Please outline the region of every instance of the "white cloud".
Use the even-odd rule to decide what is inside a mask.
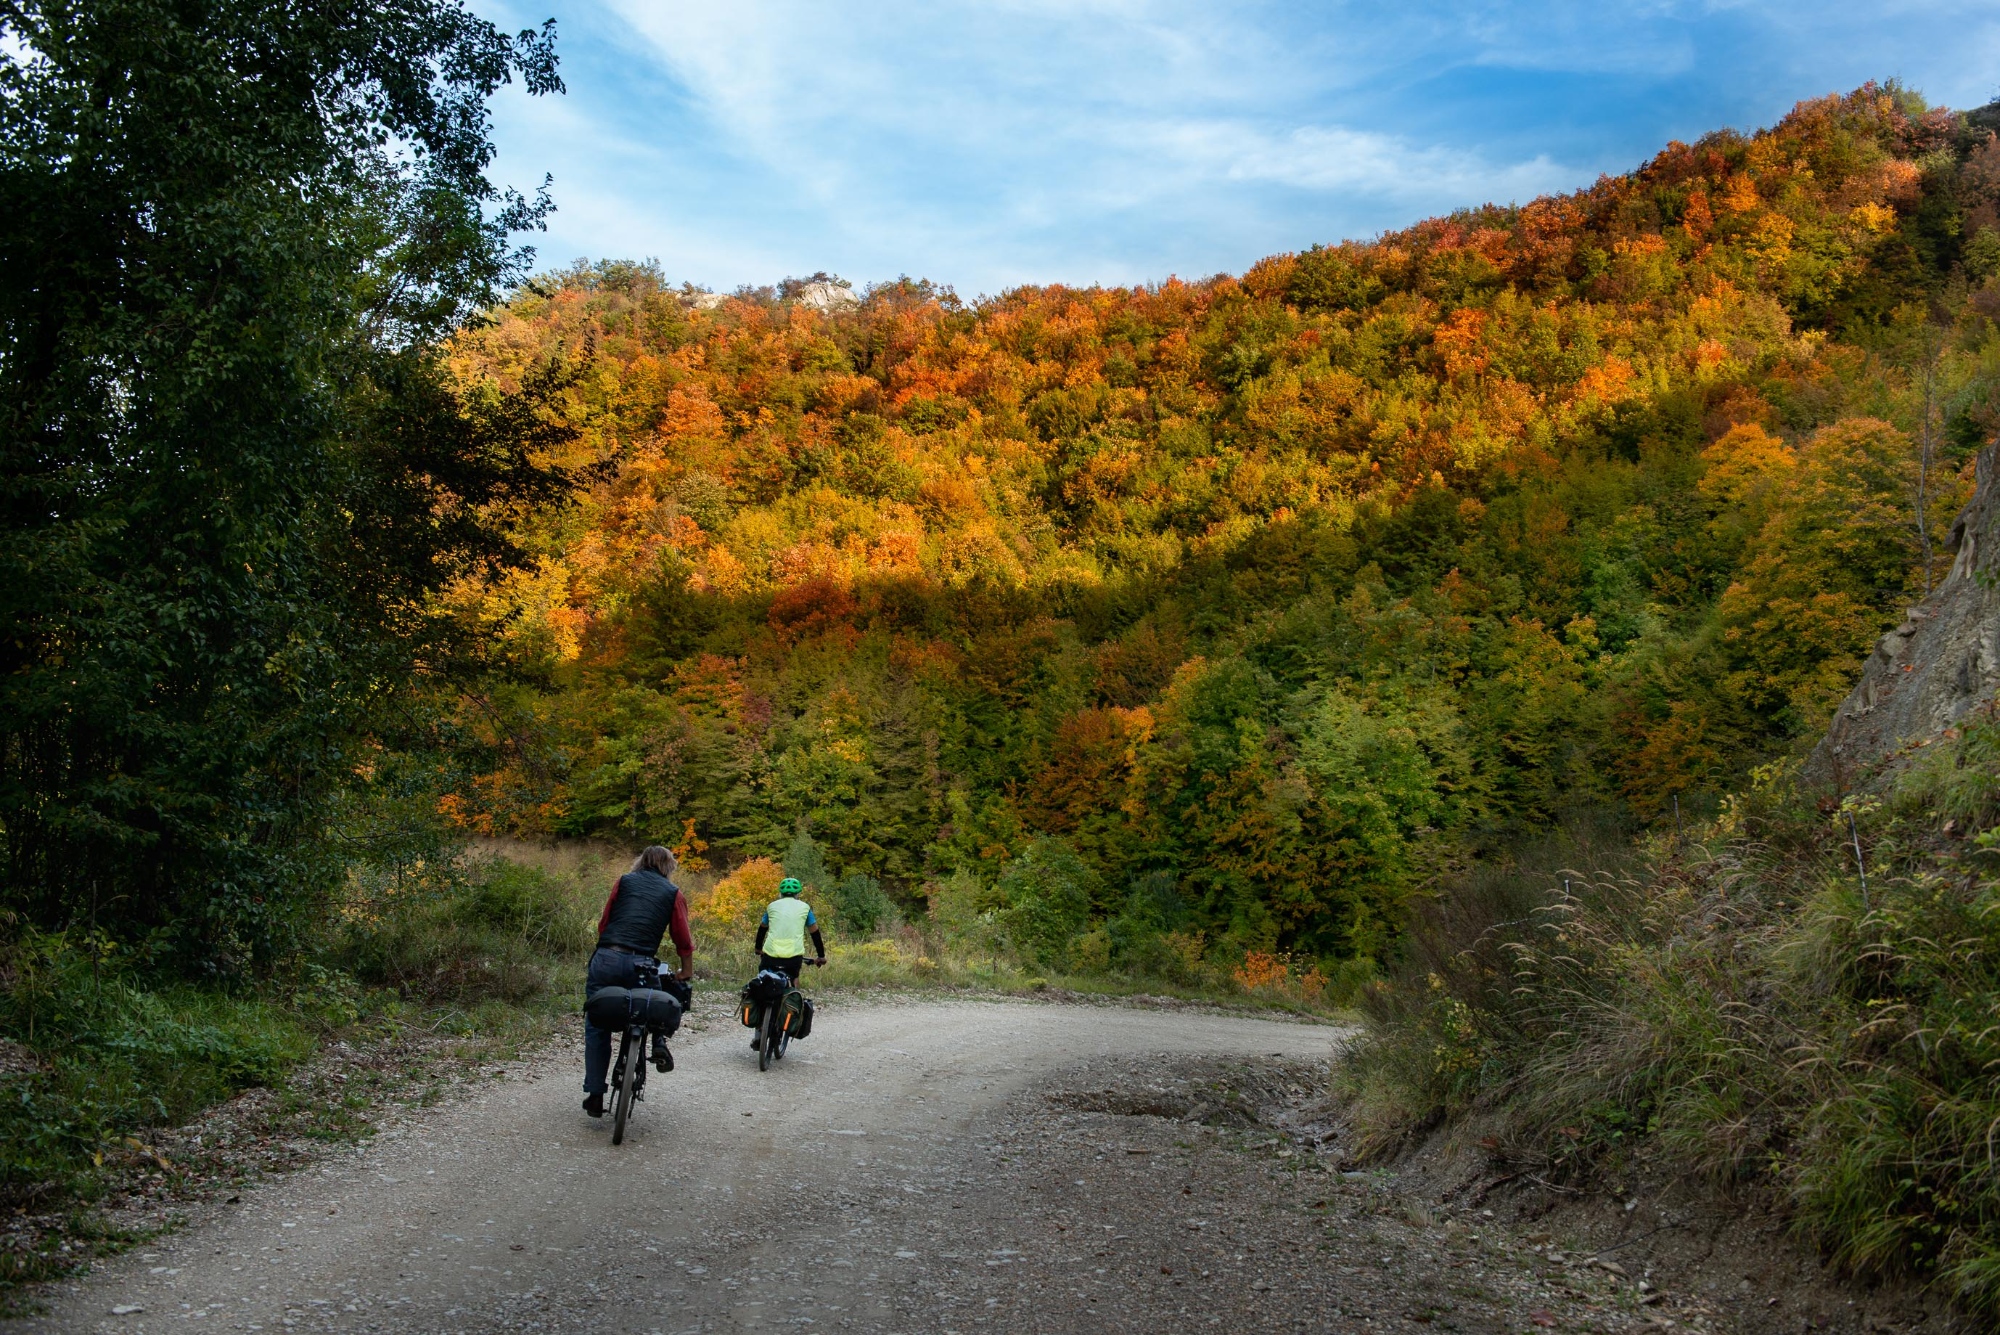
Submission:
[[[1334,126],[1302,126],[1278,134],[1238,122],[1193,122],[1161,128],[1161,141],[1189,174],[1212,180],[1271,183],[1303,190],[1361,194],[1431,206],[1447,199],[1465,204],[1520,201],[1563,188],[1578,177],[1577,168],[1559,166],[1543,154],[1525,162],[1496,164],[1474,154],[1437,146],[1419,146],[1395,136]]]
[[[526,104],[502,117],[503,169],[526,180],[553,169],[560,208],[545,253],[659,254],[671,273],[723,287],[826,267],[862,281],[908,271],[986,291],[1020,280],[1115,281],[1241,268],[1265,253],[1374,232],[1459,206],[1524,200],[1636,165],[1669,138],[1770,122],[1795,100],[1892,74],[1956,104],[1993,69],[2000,33],[1988,0],[1550,0],[1535,4],[1474,0],[1396,7],[1354,0],[1307,6],[1276,0],[699,0],[578,0],[562,21],[570,105]]]
[[[1416,147],[1396,137],[1309,119],[1327,70],[1306,68],[1315,49],[1285,50],[1248,5],[1227,9],[1148,3],[875,6],[864,10],[769,0],[723,5],[613,0],[673,79],[688,90],[720,136],[785,179],[849,229],[940,224],[969,212],[1037,228],[1098,211],[1156,208],[1189,190],[1235,183],[1366,194],[1433,205],[1463,196],[1530,194],[1574,179],[1544,157],[1494,165],[1475,152]]]

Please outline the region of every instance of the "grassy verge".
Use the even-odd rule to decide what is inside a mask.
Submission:
[[[17,1173],[36,1145],[57,1144],[57,1153],[43,1153],[34,1178],[15,1176],[7,1211],[0,1218],[0,1316],[20,1315],[34,1306],[30,1285],[66,1275],[94,1257],[113,1253],[175,1225],[184,1204],[221,1195],[258,1177],[302,1166],[330,1148],[363,1139],[397,1106],[428,1105],[450,1082],[483,1072],[550,1032],[550,1014],[516,1006],[443,1010],[415,1007],[381,995],[379,1008],[346,1025],[307,1033],[314,1050],[244,1089],[221,1088],[206,1106],[94,1109],[61,1099],[73,1075],[67,1063],[0,1076],[0,1095],[18,1116],[5,1127],[0,1153]],[[267,1015],[241,1014],[278,1029],[288,1018],[276,1007]],[[23,1060],[19,1047],[9,1047],[11,1059]]]
[[[953,944],[938,934],[903,927],[856,943],[829,942],[827,966],[801,979],[808,992],[903,991],[1017,996],[1148,997],[1328,1018],[1352,1013],[1322,992],[1309,996],[1280,980],[1246,988],[1226,974],[1203,980],[1178,980],[1140,972],[1108,971],[1081,972]],[[730,941],[705,952],[705,964],[698,971],[706,990],[732,993],[756,971],[757,955],[747,944]]]
[[[882,988],[1103,996],[1149,995],[1317,1015],[1341,1014],[1375,970],[1372,961],[1352,961],[1326,972],[1318,961],[1212,945],[1201,934],[1132,913],[1093,922],[1079,913],[1051,933],[1046,903],[1035,886],[984,885],[959,876],[896,905],[866,876],[838,878],[825,874],[808,837],[800,835],[783,869],[771,859],[750,859],[723,877],[704,872],[686,876],[699,955],[698,976],[716,986],[738,986],[755,972],[754,936],[758,917],[787,869],[801,873],[829,943],[827,967],[806,980],[809,989]]]
[[[495,845],[451,864],[356,872],[319,951],[254,982],[224,988],[149,977],[104,941],[76,933],[26,933],[7,944],[0,984],[0,1243],[0,1314],[17,1306],[23,1289],[148,1236],[148,1204],[197,1197],[299,1159],[287,1146],[365,1136],[385,1103],[423,1101],[441,1073],[511,1053],[574,1011],[602,900],[623,864],[603,851]],[[1065,957],[1035,957],[937,921],[905,924],[881,897],[859,900],[877,913],[860,932],[853,906],[827,895],[830,964],[807,981],[813,991],[951,991],[1005,995],[1149,995],[1314,1015],[1334,1013],[1337,995],[1276,958],[1232,969],[1185,948],[1165,954],[1163,967],[1069,967]],[[699,986],[713,997],[730,997],[755,970],[754,918],[776,883],[774,864],[760,862],[730,875],[686,874],[700,945]],[[217,1116],[228,1123],[219,1137],[185,1132]]]
[[[314,956],[290,961],[270,977],[221,987],[160,978],[127,963],[111,943],[79,933],[23,933],[8,943],[0,963],[0,1226],[0,1315],[20,1309],[23,1286],[61,1276],[91,1258],[144,1239],[159,1214],[146,1206],[194,1197],[300,1158],[296,1146],[365,1136],[384,1103],[423,1101],[444,1076],[501,1059],[550,1032],[554,1018],[569,1011],[584,936],[578,880],[489,860],[433,874],[360,879]],[[219,1116],[226,1122],[223,1151],[176,1130]]]
[[[361,1140],[396,1106],[428,1105],[450,1082],[478,1075],[548,1035],[566,1005],[518,1004],[436,1007],[409,1004],[389,993],[364,994],[363,1014],[338,1026],[300,1025],[281,1003],[233,1004],[233,1020],[261,1029],[263,1039],[290,1049],[279,1063],[250,1072],[192,1044],[180,1045],[187,1070],[150,1086],[144,1067],[108,1081],[79,1061],[7,1045],[13,1068],[0,1077],[0,1155],[8,1175],[7,1209],[0,1216],[0,1317],[33,1310],[30,1287],[158,1234],[187,1202],[213,1197],[263,1175],[301,1166],[331,1147]],[[212,996],[186,1007],[154,994],[154,1013],[186,1016],[191,1026],[217,1009]],[[136,1091],[136,1097],[97,1104],[89,1100],[109,1087]],[[189,1096],[205,1084],[208,1102]]]
[[[59,1277],[92,1258],[145,1239],[160,1214],[140,1206],[198,1197],[302,1160],[296,1145],[366,1136],[385,1102],[422,1102],[448,1071],[485,1065],[551,1033],[557,1020],[574,1013],[602,899],[623,863],[605,853],[515,846],[485,849],[447,865],[357,872],[315,952],[256,982],[221,988],[158,978],[125,964],[110,943],[78,934],[23,934],[7,945],[0,975],[0,1211],[0,1315],[19,1309],[24,1285]],[[1335,986],[1274,956],[1223,964],[1184,944],[1143,968],[1117,966],[1106,951],[1029,953],[987,934],[934,921],[904,922],[880,900],[867,932],[829,895],[830,966],[807,979],[809,990],[835,993],[904,990],[1011,995],[1152,996],[1325,1017],[1354,989]],[[700,987],[717,1004],[755,973],[754,922],[776,870],[769,864],[683,877],[695,909]]]
[[[1410,964],[1364,999],[1369,1034],[1342,1078],[1374,1146],[1384,1152],[1445,1119],[1482,1109],[1509,1128],[1490,1142],[1497,1164],[1567,1185],[1616,1180],[1644,1163],[1702,1177],[1719,1188],[1767,1191],[1788,1210],[1800,1232],[1851,1274],[1940,1284],[1968,1311],[2000,1315],[2000,1176],[1993,1155],[2000,1104],[2000,730],[1989,715],[1929,748],[1882,799],[1827,812],[1805,804],[1776,773],[1689,843],[1664,838],[1568,874],[1496,878],[1441,907],[1420,926]],[[1857,834],[1868,863],[1864,887],[1853,846]]]

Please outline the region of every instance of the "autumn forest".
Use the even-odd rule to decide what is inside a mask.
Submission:
[[[528,248],[559,198],[497,184],[494,98],[564,94],[554,21],[509,34],[456,0],[365,7],[30,1],[0,15],[0,620],[0,1316],[98,1255],[159,1240],[181,1206],[362,1137],[391,1103],[428,1118],[497,1107],[516,1056],[574,1052],[606,894],[640,847],[672,845],[697,940],[691,979],[713,1024],[642,1116],[672,1144],[716,1110],[678,1102],[723,1074],[842,1090],[871,990],[936,1020],[921,1080],[1003,1011],[943,997],[1126,998],[1147,1064],[1193,1005],[1335,1023],[1273,1075],[1299,1156],[1239,1157],[1245,1173],[1387,1208],[1386,1180],[1345,1181],[1480,1117],[1453,1223],[1500,1246],[1501,1184],[1533,1221],[1564,1199],[1658,1234],[1626,1188],[1645,1176],[1718,1184],[1730,1220],[1756,1190],[1843,1273],[1929,1284],[1967,1313],[1999,1314],[2000,730],[1991,635],[2000,404],[2000,102],[1953,112],[1894,82],[1803,102],[1768,130],[1713,132],[1573,194],[1468,209],[1359,242],[1309,235],[1240,273],[968,296],[917,276],[857,285],[824,272],[719,294],[640,258],[549,267]],[[786,874],[800,879],[826,930],[825,1031],[805,1061],[753,1075],[734,1024],[761,914]],[[1950,693],[1887,771],[1817,744],[1857,683],[1898,708]],[[683,1219],[704,1238],[745,1237],[701,1185]],[[1286,1195],[1283,1256],[1331,1276]],[[1190,1116],[1172,1135],[1251,1151],[1247,1130]],[[1189,1054],[1270,1028],[1218,1012]],[[611,1262],[562,1255],[592,1304]],[[620,1131],[644,1048],[622,1046]],[[602,1113],[604,1053],[576,1121]],[[1089,1029],[1082,1004],[1037,1022]]]
[[[811,301],[803,280],[717,297],[671,286],[657,264],[585,262],[527,283],[450,346],[449,369],[476,399],[549,383],[554,460],[577,481],[570,499],[517,512],[525,564],[464,575],[444,595],[456,620],[494,638],[482,675],[443,706],[442,816],[477,835],[659,837],[722,867],[810,844],[835,882],[914,914],[1004,929],[1013,948],[1075,967],[1157,971],[1254,952],[1303,974],[1362,976],[1394,950],[1409,902],[1560,822],[1589,818],[1632,833],[1709,815],[1760,766],[1793,764],[1844,694],[1876,639],[1949,568],[1948,528],[1971,489],[1973,456],[2000,425],[2000,106],[1962,116],[1874,86],[1811,102],[1755,136],[1719,131],[1575,195],[1469,210],[1377,238],[1270,257],[1245,272],[1124,289],[1023,288],[975,300],[907,278]]]

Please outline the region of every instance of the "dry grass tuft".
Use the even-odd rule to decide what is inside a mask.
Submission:
[[[1719,1186],[1760,1183],[1788,1202],[1797,1226],[1851,1273],[1932,1279],[1977,1313],[2000,1314],[2000,945],[2000,728],[1987,718],[1940,746],[1883,801],[1857,813],[1871,873],[1864,891],[1847,840],[1847,820],[1806,806],[1775,773],[1693,842],[1654,841],[1566,875],[1522,867],[1469,885],[1420,924],[1408,965],[1364,999],[1370,1034],[1342,1077],[1370,1150],[1387,1153],[1443,1120],[1477,1109],[1501,1111],[1510,1130],[1496,1140],[1495,1157],[1558,1185],[1615,1179],[1635,1155],[1649,1154]]]

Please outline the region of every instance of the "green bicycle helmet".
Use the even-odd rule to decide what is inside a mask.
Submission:
[[[801,894],[803,890],[803,885],[797,878],[787,877],[782,880],[778,888],[778,893],[782,896],[788,896]]]

